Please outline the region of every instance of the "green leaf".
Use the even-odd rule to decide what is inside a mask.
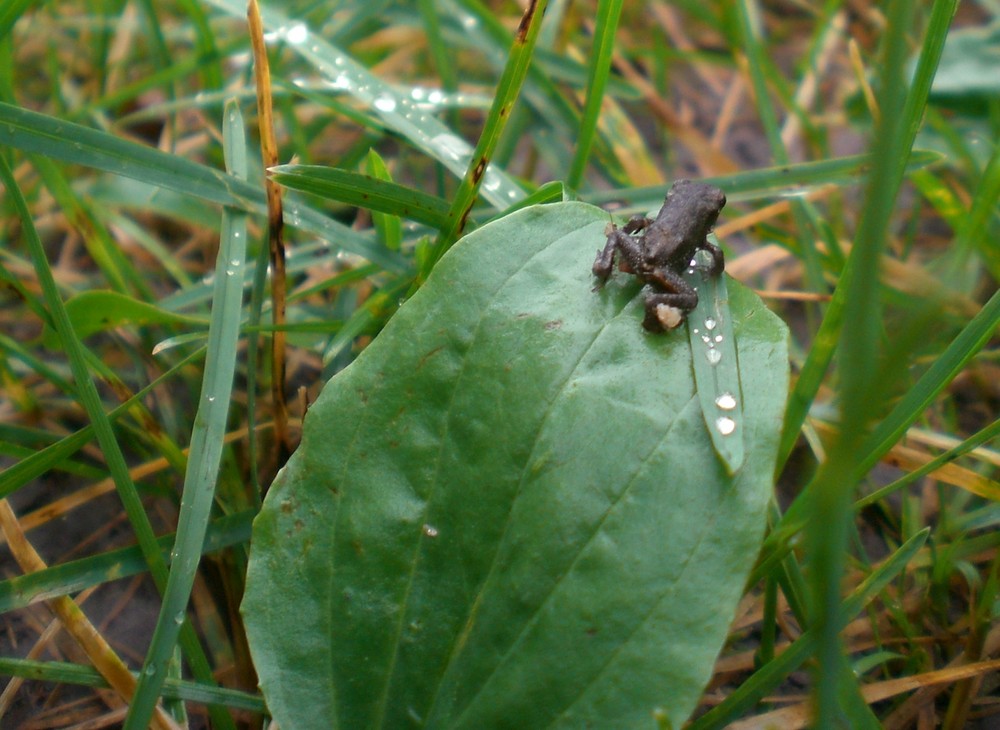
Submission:
[[[102,290],[91,290],[76,295],[67,301],[65,306],[74,330],[79,338],[83,339],[95,333],[127,324],[137,325],[164,324],[190,325],[201,328],[207,327],[207,322],[204,318],[182,315],[165,310],[157,306],[114,291]],[[46,347],[53,349],[59,346],[58,337],[54,330],[47,328],[44,335]]]
[[[606,212],[579,202],[525,208],[463,238],[357,360],[331,381],[308,413],[300,448],[272,486],[255,526],[243,613],[261,685],[273,716],[283,727],[484,728],[517,722],[517,727],[652,727],[654,711],[677,727],[688,717],[708,679],[762,536],[787,386],[786,328],[747,288],[728,282],[740,364],[746,461],[734,477],[717,458],[694,385],[690,346],[682,331],[653,336],[641,329],[643,298],[634,279],[618,274],[596,293],[590,267],[608,221]]]
[[[378,177],[336,168],[311,165],[284,165],[270,168],[272,179],[283,186],[379,212],[393,214],[437,228],[446,226],[449,204],[440,198]]]

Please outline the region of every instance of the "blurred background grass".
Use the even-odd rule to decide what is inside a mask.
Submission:
[[[657,209],[670,182],[681,177],[711,178],[730,198],[717,232],[727,248],[727,272],[757,289],[792,328],[793,382],[770,533],[695,726],[805,726],[810,694],[820,705],[819,725],[986,727],[998,709],[997,551],[1000,375],[996,356],[1000,93],[996,2],[753,2],[549,3],[521,85],[505,74],[523,6],[472,1],[370,2],[265,4],[280,160],[338,168],[324,189],[309,168],[286,168],[287,310],[287,378],[291,433],[327,378],[353,360],[461,230],[455,214],[472,205],[465,231],[518,205],[578,197],[626,214]],[[203,376],[224,209],[250,212],[241,350],[204,559],[194,584],[182,649],[200,667],[200,684],[168,677],[164,698],[184,697],[189,726],[258,726],[261,706],[238,612],[252,516],[281,459],[273,437],[269,313],[262,167],[252,131],[246,182],[223,173],[223,103],[235,97],[253,131],[256,111],[245,10],[241,2],[9,2],[0,9],[0,152],[12,172],[1,199],[0,488],[25,534],[51,568],[25,576],[5,544],[2,553],[0,671],[15,676],[0,698],[4,727],[117,726],[124,708],[57,625],[46,599],[71,593],[127,666],[140,668],[159,609],[153,536],[174,533]],[[468,174],[474,150],[491,161],[476,188]]]

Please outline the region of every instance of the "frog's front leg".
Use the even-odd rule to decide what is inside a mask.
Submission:
[[[673,329],[683,323],[687,314],[697,306],[698,295],[694,288],[678,274],[667,268],[660,268],[653,271],[647,280],[658,289],[647,294],[645,301],[645,315],[642,326],[650,332],[661,332],[668,329]]]
[[[611,223],[607,231],[607,243],[603,250],[599,251],[592,267],[593,274],[599,278],[599,284],[603,284],[612,273],[616,251],[620,252],[633,272],[637,270],[642,260],[642,250],[641,243],[629,233],[627,229],[637,219],[631,219],[623,230]]]
[[[724,255],[722,249],[706,240],[704,248],[712,257],[712,262],[707,272],[712,276],[716,277],[724,271]]]

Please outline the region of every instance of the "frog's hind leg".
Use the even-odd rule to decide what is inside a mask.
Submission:
[[[658,288],[647,294],[645,301],[645,315],[642,326],[649,331],[658,332],[675,328],[684,322],[688,313],[696,307],[698,302],[698,292],[679,275],[669,269],[662,268],[654,271],[650,281]]]

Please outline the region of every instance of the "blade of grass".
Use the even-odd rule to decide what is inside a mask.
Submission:
[[[373,225],[384,245],[391,250],[397,251],[401,249],[403,234],[399,214],[389,214],[373,209],[372,214]],[[370,149],[365,162],[365,167],[371,179],[380,183],[394,185],[389,169],[382,158],[375,149]]]
[[[116,580],[143,572],[146,568],[141,551],[137,546],[133,546],[109,551],[93,556],[48,567],[47,569],[0,581],[0,613],[16,610],[46,599],[78,592],[111,580]],[[210,526],[202,548],[202,553],[206,554],[249,540],[251,525],[255,512],[250,510],[215,520]],[[167,534],[156,539],[162,552],[167,552],[173,544],[174,534]]]
[[[449,203],[443,199],[406,186],[376,177],[338,168],[308,165],[281,165],[270,170],[273,179],[281,185],[325,198],[423,223],[439,230],[444,228],[448,221]]]
[[[100,674],[90,667],[63,662],[29,660],[0,656],[0,674],[44,681],[95,687],[108,687],[107,683]],[[169,679],[165,682],[162,694],[164,698],[196,702],[207,705],[265,714],[266,707],[262,698],[236,690],[204,685],[196,682]]]
[[[858,155],[758,169],[733,174],[702,178],[702,181],[724,189],[730,201],[749,199],[782,193],[800,194],[805,188],[833,183],[854,184],[863,179],[871,167],[872,157],[868,154]],[[585,193],[580,198],[595,205],[629,200],[630,208],[646,211],[659,207],[670,185],[665,184]],[[911,171],[931,165],[944,159],[941,154],[931,151],[914,151],[906,170]]]
[[[4,157],[0,155],[0,179],[6,188],[6,196],[12,203],[22,223],[22,230],[49,313],[59,335],[78,389],[78,397],[89,418],[126,513],[158,589],[162,591],[166,584],[168,571],[155,539],[151,524],[146,514],[109,420],[103,409],[98,391],[87,366],[87,352],[73,331],[65,306],[59,296],[54,277],[25,200]],[[214,684],[211,669],[191,625],[185,621],[182,637],[183,648],[195,677],[203,683]],[[236,730],[228,714],[213,713],[212,720],[221,728]]]
[[[49,606],[67,632],[85,653],[90,661],[121,698],[127,702],[133,697],[136,689],[136,680],[122,660],[74,601],[67,596],[59,596],[48,600]],[[24,572],[29,573],[44,570],[47,566],[24,535],[14,513],[7,500],[0,500],[0,526],[11,552]],[[161,730],[181,730],[162,709],[153,705],[146,723]]]
[[[849,270],[852,265],[849,260],[848,266],[843,273],[827,312],[789,401],[778,460],[778,472],[783,467],[833,356],[842,319],[846,284],[850,277]],[[909,150],[914,142],[928,98],[933,77],[938,65],[948,27],[957,7],[958,0],[938,0],[933,7],[924,44],[921,51],[913,81],[904,105],[899,135],[895,140],[901,150]],[[898,187],[906,169],[912,169],[913,160],[919,153],[914,152],[908,156],[901,153],[900,168],[888,183]]]
[[[167,674],[167,667],[183,624],[211,512],[233,387],[242,307],[242,286],[246,247],[246,213],[227,206],[223,212],[221,237],[216,269],[215,288],[203,385],[193,429],[171,566],[161,609],[125,725],[136,730],[147,727]],[[245,179],[247,167],[243,120],[237,103],[227,105],[225,115],[224,142],[227,164],[237,178]]]
[[[889,0],[881,66],[880,87],[881,115],[872,144],[874,161],[865,196],[866,202],[851,253],[854,268],[846,284],[844,316],[839,345],[841,384],[841,431],[811,487],[814,496],[807,534],[807,553],[810,565],[811,625],[817,632],[815,683],[812,694],[816,708],[815,727],[819,730],[831,730],[846,720],[843,696],[857,693],[857,687],[847,687],[846,680],[856,681],[847,668],[839,636],[843,620],[840,591],[851,519],[851,493],[859,448],[869,431],[870,423],[885,398],[884,390],[872,388],[871,373],[876,371],[881,319],[879,261],[886,243],[886,234],[910,148],[901,133],[904,121],[900,116],[906,101],[903,78],[907,49],[906,34],[912,26],[913,6],[905,0]]]
[[[815,653],[821,637],[818,628],[810,628],[775,658],[758,670],[735,690],[721,703],[689,725],[687,730],[712,730],[722,728],[748,710],[768,693],[774,690],[793,672]],[[840,605],[838,616],[844,623],[858,613],[901,573],[925,543],[931,528],[925,528],[906,542],[868,576]]]
[[[600,0],[596,17],[593,45],[590,56],[585,103],[576,140],[576,148],[566,181],[567,187],[574,191],[580,187],[595,137],[605,91],[611,67],[615,36],[623,4],[621,0]]]
[[[139,180],[214,202],[256,212],[266,212],[263,192],[256,186],[210,167],[92,129],[0,102],[0,144]],[[409,267],[401,257],[374,243],[371,237],[364,236],[301,203],[288,206],[295,226],[393,271],[404,273]]]
[[[470,152],[467,143],[438,120],[418,107],[416,103],[373,74],[349,55],[307,27],[303,22],[293,20],[270,6],[260,8],[264,27],[288,43],[289,49],[300,55],[330,81],[334,89],[349,94],[371,109],[388,127],[457,175],[465,174]],[[491,185],[483,196],[500,209],[524,196],[520,187],[502,171],[491,168]],[[244,18],[246,10],[244,0],[207,0],[211,4],[235,17]]]
[[[494,102],[488,115],[466,172],[455,194],[449,213],[448,226],[442,230],[435,243],[433,251],[419,274],[421,280],[426,278],[434,264],[460,236],[483,183],[488,173],[487,167],[511,112],[531,63],[532,54],[548,0],[529,0],[514,38],[506,65],[495,90]]]
[[[62,464],[94,438],[94,425],[88,425],[50,445],[27,456],[17,463],[0,472],[0,498],[6,497],[49,470],[60,468]],[[108,423],[112,424],[134,407],[140,404],[148,395],[185,369],[203,355],[203,350],[197,350],[183,358],[168,370],[105,415]],[[73,393],[68,387],[65,392]]]

